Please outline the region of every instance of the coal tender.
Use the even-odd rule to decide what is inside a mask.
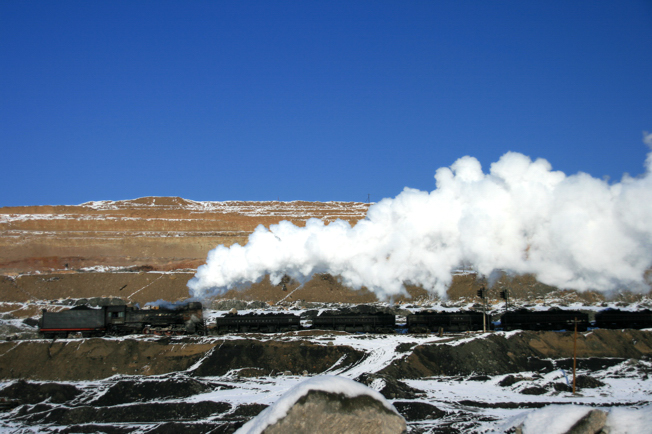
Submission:
[[[589,326],[589,319],[588,314],[577,311],[570,311],[555,309],[551,309],[547,311],[529,311],[524,309],[514,311],[510,311],[503,314],[501,318],[501,326],[504,331],[515,330],[531,330],[535,331],[552,330],[574,330],[577,324],[577,331],[586,331]]]

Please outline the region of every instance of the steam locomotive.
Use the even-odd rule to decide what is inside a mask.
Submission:
[[[252,313],[244,314],[230,313],[218,318],[207,327],[203,317],[201,303],[194,302],[175,309],[141,309],[124,306],[107,306],[97,309],[80,307],[56,313],[44,311],[39,323],[40,332],[46,338],[64,338],[73,333],[79,333],[84,337],[111,335],[143,334],[175,335],[180,334],[220,334],[253,332],[260,333],[272,333],[303,330],[300,316],[286,313]],[[627,312],[616,310],[607,310],[597,313],[595,323],[590,324],[588,314],[577,311],[567,311],[556,309],[545,311],[530,311],[523,309],[503,313],[500,320],[493,323],[482,313],[469,311],[447,312],[422,311],[407,315],[405,325],[397,325],[396,315],[387,313],[347,313],[325,312],[313,318],[310,329],[374,333],[392,333],[398,331],[413,333],[478,331],[487,330],[572,330],[585,331],[592,325],[602,328],[652,328],[652,311]]]
[[[62,312],[48,312],[44,310],[38,324],[40,333],[46,338],[64,338],[73,333],[79,333],[84,337],[89,337],[109,335],[124,335],[137,333],[150,334],[205,334],[205,327],[201,302],[192,302],[184,306],[172,309],[163,308],[141,309],[124,305],[112,306],[106,306],[96,309],[85,306],[79,306]]]

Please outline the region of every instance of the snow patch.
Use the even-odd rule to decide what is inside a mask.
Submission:
[[[515,416],[506,421],[501,427],[499,432],[504,432],[511,428],[522,425],[523,434],[564,434],[577,422],[591,411],[593,407],[578,405],[551,405],[540,409],[528,411]],[[648,432],[652,423],[652,404],[639,409],[633,408],[622,408],[602,409],[608,413],[606,425],[609,429],[608,433],[615,434],[644,433]]]

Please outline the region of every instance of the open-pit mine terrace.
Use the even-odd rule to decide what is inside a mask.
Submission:
[[[175,301],[188,297],[187,281],[192,278],[197,267],[204,263],[209,251],[219,245],[246,244],[249,236],[258,225],[269,226],[285,220],[302,227],[309,218],[317,218],[327,223],[340,219],[353,225],[366,215],[369,204],[352,202],[315,202],[293,201],[245,202],[241,201],[201,202],[174,197],[146,197],[132,200],[116,201],[96,201],[73,206],[33,206],[0,208],[0,303],[21,303],[38,300],[75,299],[95,297],[119,297],[130,303],[145,303],[161,299]],[[324,301],[369,301],[375,298],[368,292],[361,297],[342,287],[331,277],[319,277],[316,292],[323,292],[323,286],[328,284],[330,291]],[[285,292],[266,281],[256,287],[254,293],[245,297],[279,301],[298,285],[289,281]],[[350,300],[341,299],[343,292],[354,297]]]
[[[156,270],[194,269],[203,263],[209,250],[221,244],[229,246],[235,243],[246,244],[248,235],[259,225],[269,226],[286,219],[301,227],[309,218],[318,218],[326,222],[342,219],[354,224],[365,216],[369,204],[348,202],[244,202],[238,201],[216,202],[198,202],[175,197],[147,197],[138,199],[119,201],[97,201],[74,206],[36,206],[0,208],[0,273],[48,272],[58,270],[76,270],[92,267],[145,267]]]

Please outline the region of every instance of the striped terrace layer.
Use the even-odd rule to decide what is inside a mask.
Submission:
[[[41,272],[99,266],[131,267],[146,266],[154,269],[167,270],[195,268],[203,263],[209,250],[221,244],[229,246],[235,243],[245,244],[249,235],[259,225],[268,226],[286,219],[301,227],[309,218],[319,218],[326,222],[342,219],[354,224],[366,215],[368,204],[353,202],[277,202],[248,202],[238,201],[216,202],[199,202],[173,197],[148,197],[133,200],[115,201],[96,201],[74,206],[37,206],[0,208],[0,273]]]

